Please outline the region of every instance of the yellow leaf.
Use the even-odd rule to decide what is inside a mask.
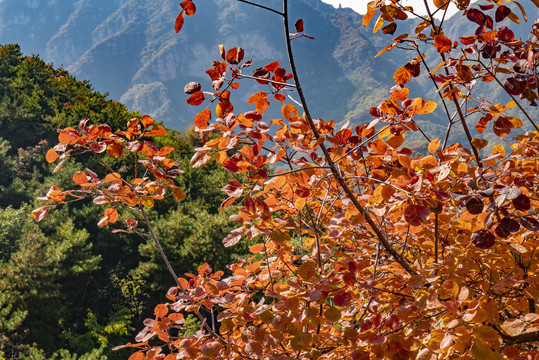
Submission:
[[[143,197],[142,197],[141,201],[143,205],[149,208],[153,208],[154,204],[154,200],[152,198],[145,196]]]
[[[517,106],[515,101],[512,101],[508,102],[508,103],[504,105],[504,109],[510,109],[515,107],[516,106]]]
[[[416,98],[413,103],[413,107],[415,115],[416,114],[428,114],[434,111],[437,107],[437,103],[433,101],[429,100],[425,102],[422,98]]]
[[[375,33],[382,27],[384,22],[383,23],[382,15],[380,15],[379,18],[378,18],[373,30],[373,33]]]
[[[306,204],[306,198],[302,198],[300,197],[295,200],[294,205],[297,210],[300,211],[303,209]]]
[[[438,149],[440,145],[440,140],[438,137],[430,142],[428,146],[428,150],[431,154],[435,154]]]
[[[375,14],[375,10],[372,8],[368,6],[367,8],[367,12],[363,17],[362,21],[362,25],[365,27],[368,26],[371,21],[374,14]]]
[[[391,129],[392,128],[388,127],[386,128],[378,134],[378,136],[381,140],[382,139],[390,135],[391,135]]]
[[[501,154],[503,158],[506,155],[505,150],[503,146],[499,144],[498,144],[494,146],[492,150],[493,155],[496,154]]]

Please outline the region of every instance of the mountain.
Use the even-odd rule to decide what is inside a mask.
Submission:
[[[281,21],[279,17],[254,7],[231,0],[208,0],[197,2],[197,15],[186,19],[186,24],[180,35],[174,32],[173,23],[179,8],[176,1],[151,2],[140,0],[79,0],[75,2],[3,0],[0,4],[0,17],[6,20],[0,26],[0,43],[17,42],[25,53],[38,53],[44,60],[66,68],[79,79],[89,79],[95,88],[126,104],[129,108],[150,114],[175,128],[184,128],[190,124],[197,109],[185,107],[183,87],[189,80],[210,84],[204,72],[218,56],[217,44],[222,43],[227,47],[240,46],[244,48],[247,57],[255,59],[254,68],[276,60],[286,63]],[[387,59],[372,60],[377,51],[371,31],[360,26],[361,16],[348,9],[336,9],[317,0],[298,0],[291,3],[291,19],[304,18],[307,34],[315,37],[314,41],[303,38],[294,41],[303,82],[316,116],[343,121],[345,117],[356,120],[367,114],[367,110],[384,96],[391,80],[391,73],[374,71],[379,66],[395,68]],[[258,88],[255,84],[244,82],[239,96],[246,97],[248,93]],[[269,5],[279,6],[279,1],[271,1]]]
[[[26,53],[38,53],[47,61],[64,67],[79,79],[89,79],[95,88],[126,104],[128,108],[152,115],[170,127],[182,129],[191,124],[193,117],[199,109],[186,106],[183,88],[188,81],[199,81],[206,88],[210,88],[210,81],[204,72],[218,56],[217,44],[223,43],[226,48],[240,46],[245,49],[246,58],[254,58],[253,69],[277,60],[286,63],[281,20],[276,14],[233,0],[209,0],[197,1],[197,14],[185,19],[185,26],[179,34],[174,33],[173,23],[180,8],[176,1],[168,0],[153,2],[142,0],[79,0],[75,1],[1,0],[0,5],[0,43],[18,42]],[[375,54],[392,40],[389,36],[362,26],[362,16],[349,9],[337,9],[318,0],[295,0],[290,3],[291,21],[302,17],[307,35],[315,36],[315,40],[300,38],[293,41],[300,77],[314,116],[326,119],[334,119],[336,123],[370,121],[368,110],[387,97],[389,88],[394,85],[392,78],[394,70],[416,55],[396,50],[374,59]],[[466,27],[473,31],[474,24],[462,16],[457,15],[446,22],[446,35],[451,36]],[[429,116],[427,131],[438,136],[445,131],[447,121],[439,109],[438,112]],[[411,96],[424,96],[432,91],[430,80],[425,76],[420,81],[410,83]],[[261,89],[260,85],[245,80],[233,95],[245,101],[248,95]],[[414,31],[418,19],[411,19],[398,25],[397,34]],[[530,19],[537,17],[537,8],[530,2],[522,2]],[[526,38],[529,34],[529,23],[523,23],[520,27],[512,25],[517,34]],[[280,8],[280,0],[267,0],[264,5]],[[436,66],[438,57],[436,53],[431,53],[426,57]],[[521,11],[512,3],[508,3],[518,15]]]

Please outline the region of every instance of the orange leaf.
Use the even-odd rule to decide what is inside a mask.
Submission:
[[[186,195],[183,190],[179,188],[175,188],[173,192],[173,194],[174,198],[178,201],[180,201],[186,198]]]
[[[233,104],[227,101],[223,101],[216,105],[216,113],[219,118],[223,118],[230,113],[233,112]]]
[[[446,9],[449,2],[449,0],[434,0],[433,2],[435,6],[439,9],[445,10]]]
[[[253,104],[263,100],[267,97],[267,93],[260,91],[250,96],[248,100],[248,104]]]
[[[153,125],[154,121],[152,117],[148,115],[144,115],[140,121],[143,125],[146,128],[152,125]]]
[[[365,27],[368,26],[371,21],[374,14],[375,14],[375,10],[372,8],[368,6],[367,8],[367,12],[363,17],[362,21],[362,25]]]
[[[384,23],[383,18],[382,20],[382,15],[380,15],[377,20],[373,29],[373,33],[375,33],[382,28],[382,27]]]
[[[404,135],[402,134],[398,134],[400,135],[391,135],[386,141],[388,145],[395,149],[396,149],[402,145],[404,141]]]
[[[141,351],[138,351],[130,356],[128,360],[145,360],[146,358],[145,354]]]
[[[55,161],[59,156],[57,152],[52,148],[50,149],[49,149],[46,155],[46,161],[49,163],[51,163]]]
[[[184,318],[183,314],[179,313],[172,313],[168,315],[169,320],[171,320],[173,322],[181,322]],[[176,357],[173,358],[176,359]]]
[[[163,304],[160,304],[156,306],[154,310],[154,315],[155,313],[156,317],[161,318],[167,315],[168,311],[168,307],[167,306]]]
[[[123,148],[121,145],[117,144],[112,144],[107,147],[107,155],[114,158],[118,158],[122,156],[123,152]]]
[[[400,67],[400,68],[396,70],[393,76],[393,80],[394,80],[396,84],[402,85],[405,84],[411,80],[412,76],[410,72],[404,67]]]
[[[264,251],[264,244],[257,244],[249,247],[249,251],[254,254],[263,253]]]
[[[207,128],[209,124],[209,120],[211,119],[211,111],[208,109],[204,109],[195,116],[194,120],[195,126],[199,129],[205,129]]]
[[[451,40],[450,39],[443,35],[438,35],[434,37],[434,45],[439,53],[443,53],[448,52],[451,50],[453,44]]]
[[[112,182],[119,184],[121,184],[122,180],[121,179],[121,175],[117,173],[110,173],[104,178],[103,183]]]
[[[287,104],[282,107],[282,113],[285,118],[289,121],[293,121],[297,116],[298,118],[298,111],[294,105],[290,104]]]
[[[194,106],[198,106],[199,105],[205,100],[204,95],[205,94],[201,91],[198,91],[194,93],[186,100],[187,104]]]
[[[115,208],[109,208],[105,210],[105,216],[108,217],[108,221],[111,223],[115,223],[116,222],[118,218],[118,214]]]
[[[76,184],[81,185],[87,183],[89,179],[85,173],[81,171],[77,171],[73,176],[72,179]]]
[[[175,165],[175,161],[172,159],[167,158],[162,161],[163,166],[165,169],[169,169],[173,167]]]
[[[186,0],[179,3],[183,10],[184,9],[187,16],[191,16],[195,14],[196,10],[195,4],[194,4],[192,0]]]

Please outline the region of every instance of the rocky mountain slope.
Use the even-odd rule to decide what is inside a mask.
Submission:
[[[57,0],[1,0],[0,5],[0,43],[18,42],[25,53],[38,53],[47,61],[66,68],[79,79],[88,79],[98,91],[108,92],[112,98],[123,102],[131,109],[150,114],[171,127],[181,129],[191,124],[197,109],[186,106],[183,86],[190,81],[198,81],[208,86],[209,80],[204,72],[218,56],[217,44],[223,43],[226,48],[240,46],[244,48],[247,58],[254,58],[254,69],[276,60],[286,63],[281,19],[276,15],[234,0],[198,0],[196,16],[186,19],[186,24],[180,35],[174,32],[173,23],[179,8],[177,1],[167,0],[152,2],[141,0],[79,0],[72,2]],[[374,59],[375,54],[392,39],[388,36],[361,26],[362,16],[348,9],[336,9],[318,0],[296,0],[291,3],[291,19],[304,18],[306,32],[316,40],[300,39],[294,41],[301,78],[315,116],[339,122],[369,120],[368,109],[383,100],[393,83],[392,77],[394,70],[413,55],[395,51]],[[433,133],[442,132],[447,120],[441,120],[442,114],[434,114],[429,120],[428,130]],[[432,92],[431,85],[426,78],[412,85],[411,90],[413,96],[424,96],[425,91]],[[474,27],[472,23],[462,17],[451,19],[446,30],[448,35],[464,26]],[[246,81],[235,96],[246,98],[249,94],[260,89],[259,85]],[[412,19],[399,25],[398,32],[412,31],[416,20]],[[523,1],[530,19],[537,17],[537,8]],[[516,34],[527,37],[529,24],[523,24]],[[268,0],[265,4],[279,8],[280,1]]]
[[[246,51],[246,56],[255,60],[255,66],[262,66],[275,60],[285,61],[281,20],[275,15],[232,0],[209,0],[197,2],[197,15],[187,20],[187,24],[180,34],[175,34],[172,26],[179,8],[176,1],[151,2],[140,0],[79,0],[73,3],[60,1],[5,0],[0,3],[0,17],[7,20],[0,25],[0,43],[19,42],[24,52],[40,54],[46,61],[65,67],[80,79],[89,79],[98,91],[109,92],[112,97],[125,103],[129,108],[153,115],[170,126],[182,128],[190,124],[194,110],[185,106],[185,95],[182,90],[185,83],[191,81],[208,82],[204,72],[218,56],[217,43],[224,43],[225,47],[242,46]],[[390,73],[375,71],[378,66],[392,67],[387,59],[372,60],[377,51],[371,31],[359,26],[361,17],[350,10],[334,8],[317,0],[300,0],[292,2],[292,18],[303,17],[307,31],[315,40],[299,39],[294,43],[303,80],[317,116],[342,121],[346,117],[355,120],[365,115],[367,109],[385,95],[391,79]],[[243,96],[256,89],[256,85],[245,82]]]

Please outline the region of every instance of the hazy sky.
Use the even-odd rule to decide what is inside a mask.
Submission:
[[[366,13],[366,6],[369,0],[322,0],[322,1],[333,5],[337,7],[340,3],[344,7],[349,7],[362,14]],[[423,0],[403,0],[402,4],[406,6],[410,6],[414,7],[414,10],[419,11],[419,9],[424,9]],[[447,13],[453,13],[451,6]],[[432,0],[428,0],[429,3],[432,4]],[[453,10],[457,10],[454,7]],[[423,10],[419,12],[424,12]],[[434,6],[431,8],[435,8]]]

